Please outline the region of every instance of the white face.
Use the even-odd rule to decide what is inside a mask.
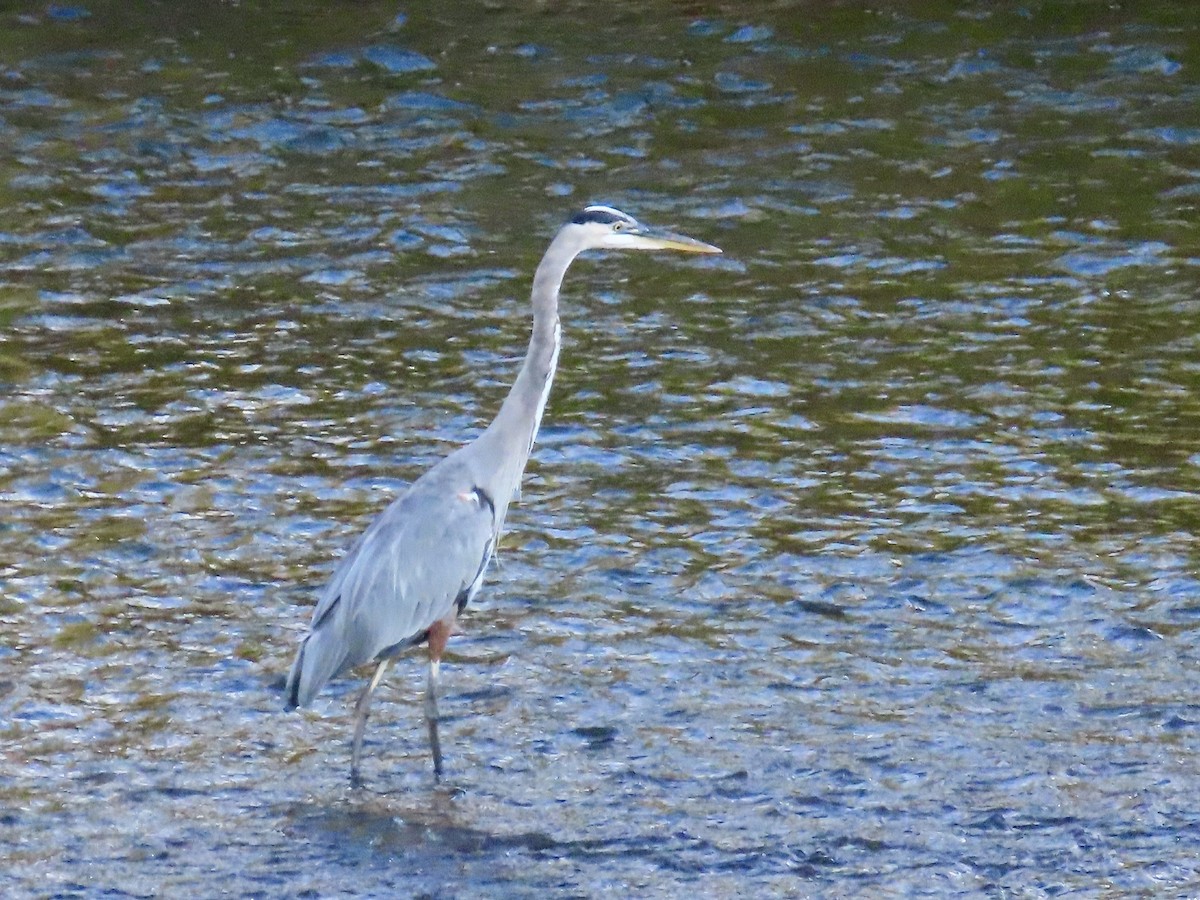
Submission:
[[[595,205],[586,208],[576,219],[579,228],[583,231],[585,244],[589,247],[600,249],[637,249],[635,237],[644,230],[637,221],[627,214],[611,207]],[[580,217],[586,221],[579,222]]]
[[[592,245],[599,248],[619,250],[624,249],[641,249],[639,241],[645,229],[633,219],[626,220],[622,219],[609,223],[588,223],[585,227],[589,229]]]

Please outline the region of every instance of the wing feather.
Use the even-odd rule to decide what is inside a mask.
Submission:
[[[448,616],[476,593],[491,556],[496,528],[494,505],[486,493],[459,477],[422,478],[381,513],[343,558],[323,591],[314,612],[310,631],[298,652],[287,683],[291,705],[306,705],[329,679],[344,670],[371,660],[383,651],[418,638],[437,621]]]

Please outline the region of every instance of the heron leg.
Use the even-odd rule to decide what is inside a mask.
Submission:
[[[437,699],[440,665],[440,661],[431,658],[429,664],[428,681],[424,704],[424,708],[436,780],[440,780],[442,773],[442,755],[438,730],[439,713]]]
[[[361,784],[359,765],[360,761],[362,742],[372,694],[382,679],[391,661],[389,657],[379,661],[372,677],[358,699],[355,708],[355,725],[352,743],[351,774],[351,782],[356,786]]]
[[[438,731],[439,712],[438,707],[438,695],[441,657],[453,628],[454,620],[450,619],[436,622],[430,628],[428,642],[430,656],[427,687],[424,704],[424,708],[435,775],[435,780],[440,780],[443,770],[441,749]]]

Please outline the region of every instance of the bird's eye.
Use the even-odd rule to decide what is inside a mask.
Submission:
[[[620,232],[625,230],[627,226],[625,222],[621,221],[613,222],[612,229],[613,231]]]

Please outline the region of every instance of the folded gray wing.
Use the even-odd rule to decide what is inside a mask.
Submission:
[[[387,648],[421,635],[434,623],[471,598],[479,586],[492,553],[494,534],[494,506],[487,494],[472,486],[417,483],[379,516],[342,561],[322,595],[313,616],[313,632],[332,626],[339,631],[346,656],[341,669],[368,661]]]

